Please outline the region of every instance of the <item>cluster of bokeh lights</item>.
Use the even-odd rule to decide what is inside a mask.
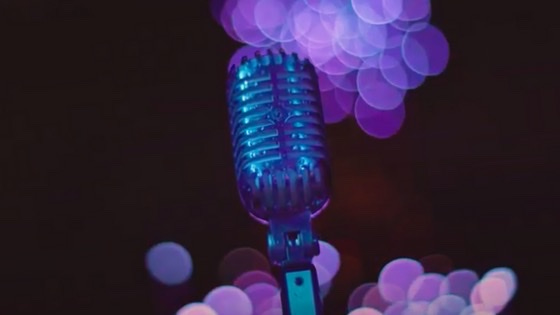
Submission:
[[[407,91],[419,87],[427,76],[439,75],[446,68],[449,56],[448,42],[441,31],[429,23],[431,15],[431,0],[213,0],[212,5],[213,15],[231,38],[245,44],[231,59],[230,65],[238,64],[242,56],[251,57],[255,51],[271,48],[281,48],[287,53],[295,53],[310,60],[318,72],[326,123],[336,123],[353,116],[363,131],[377,138],[387,138],[397,133],[403,124],[405,116],[404,100]]]
[[[498,314],[503,311],[512,298],[517,288],[516,274],[508,268],[498,268],[488,271],[481,279],[474,271],[466,269],[456,270],[446,274],[425,271],[421,263],[413,259],[401,258],[388,263],[381,271],[377,283],[366,283],[357,288],[351,295],[348,304],[350,315],[490,315]]]
[[[489,271],[480,278],[475,271],[464,269],[451,271],[451,265],[442,268],[440,259],[422,259],[418,261],[407,258],[401,258],[392,261],[383,267],[376,282],[365,283],[354,289],[348,300],[348,315],[495,315],[503,311],[511,300],[517,290],[517,279],[515,273],[507,268],[496,268]],[[282,315],[282,310],[279,286],[264,255],[253,248],[238,248],[227,254],[223,259],[219,268],[219,274],[223,284],[210,291],[201,302],[189,303],[178,310],[176,315]],[[187,282],[192,274],[192,262],[186,249],[175,243],[167,242],[151,247],[146,256],[146,265],[153,278],[166,285],[175,285]],[[317,270],[320,289],[322,298],[327,297],[341,267],[341,256],[335,247],[328,243],[320,241],[321,254],[313,259],[313,263]],[[426,258],[438,258],[437,254]]]

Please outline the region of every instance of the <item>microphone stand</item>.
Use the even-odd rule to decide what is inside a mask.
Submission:
[[[312,233],[310,211],[297,214],[271,218],[269,222],[268,241],[269,258],[276,265],[280,267],[280,280],[283,315],[323,315],[322,302],[316,271],[312,262],[312,258],[319,254],[318,238]]]

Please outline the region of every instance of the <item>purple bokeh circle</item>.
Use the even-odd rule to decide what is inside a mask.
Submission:
[[[294,40],[294,36],[289,28],[288,23],[290,16],[290,7],[287,7],[285,1],[279,0],[259,0],[255,7],[255,21],[256,25],[265,36],[276,43],[286,42]]]
[[[319,245],[320,251],[319,255],[313,258],[313,263],[318,264],[324,267],[330,275],[331,274],[333,277],[338,273],[340,266],[341,261],[340,254],[336,248],[332,245],[328,243],[323,241],[319,241]]]
[[[386,24],[395,20],[400,16],[403,10],[403,4],[402,0],[351,0],[352,6],[357,15],[363,20],[371,24]]]
[[[393,48],[384,51],[380,57],[379,62],[379,68],[385,80],[395,87],[404,90],[414,89],[420,86],[425,80],[425,76],[421,75],[410,69],[402,58],[401,50],[397,48]]]
[[[350,312],[348,315],[383,315],[381,312],[375,309],[365,307],[361,307]]]
[[[391,305],[391,302],[387,301],[381,294],[379,286],[377,284],[372,287],[367,291],[363,297],[362,302],[362,306],[373,308],[383,312]],[[387,287],[392,285],[385,285],[385,290]]]
[[[254,309],[262,303],[278,294],[279,290],[277,287],[266,283],[257,283],[248,287],[243,290],[247,295],[251,301]]]
[[[444,295],[437,297],[434,301],[430,303],[427,314],[434,315],[455,315],[459,314],[468,305],[463,298],[453,295]]]
[[[440,289],[440,295],[449,294],[455,295],[467,300],[469,299],[471,291],[478,281],[479,280],[478,276],[473,270],[457,270],[452,272],[447,275],[445,279],[442,283]]]
[[[441,285],[445,278],[443,275],[432,273],[426,274],[420,276],[413,281],[408,290],[407,295],[408,300],[413,301],[432,301],[436,299],[439,295]]]
[[[357,91],[357,79],[358,71],[352,71],[348,73],[343,75],[330,75],[328,76],[330,81],[335,87],[346,91],[353,92]]]
[[[366,305],[363,304],[364,298],[368,291],[374,287],[378,286],[377,285],[376,283],[364,283],[352,291],[352,292],[349,297],[348,302],[348,312],[350,312],[355,309],[359,308]]]
[[[418,32],[407,32],[403,40],[402,47],[402,52],[403,58],[409,67],[417,73],[427,76],[433,76],[441,74],[446,68],[449,58],[449,45],[443,33],[435,27],[430,25]]]
[[[253,307],[250,299],[245,292],[238,288],[233,286],[222,286],[216,288],[208,293],[204,299],[204,303],[208,305],[220,315],[252,315],[253,311]]]
[[[258,27],[256,23],[254,14],[250,15],[244,12],[248,10],[254,11],[255,0],[238,0],[238,6],[232,11],[231,16],[233,30],[242,41],[250,45],[258,47],[264,47],[273,44],[272,40],[266,37]]]
[[[406,91],[394,86],[386,81],[379,69],[371,68],[363,68],[358,71],[356,83],[360,95],[367,104],[372,107],[379,110],[393,110],[403,103]]]
[[[386,315],[403,315],[408,306],[408,302],[404,301],[400,301],[391,305],[385,310],[383,314]]]
[[[394,302],[402,301],[406,299],[406,293],[413,282],[422,275],[423,271],[422,265],[416,260],[405,258],[401,258],[388,263],[381,271],[379,277],[379,286],[381,294],[387,301]],[[358,100],[356,107],[356,115],[358,120],[360,120],[359,116],[363,116],[362,109],[370,107],[366,105],[359,105],[363,103]],[[399,290],[394,290],[395,288]]]
[[[358,96],[358,93],[353,91],[348,91],[337,88],[334,89],[335,93],[335,99],[336,99],[339,106],[343,111],[349,114],[353,114],[354,110],[355,103]]]
[[[404,104],[401,105],[392,110],[387,111],[376,109],[370,106],[360,97],[358,96],[354,109],[356,120],[361,129],[367,134],[379,139],[386,139],[395,135],[401,128],[405,118],[405,108]]]
[[[404,21],[415,21],[423,19],[430,14],[431,10],[431,0],[402,0],[402,10],[398,18],[399,20]]]
[[[145,261],[146,267],[153,278],[163,284],[168,285],[178,285],[189,280],[192,275],[193,269],[193,262],[190,254],[182,245],[172,242],[162,242],[151,247],[146,254]]]
[[[218,315],[218,313],[208,305],[202,303],[194,302],[196,303],[191,303],[186,305],[179,309],[176,313],[176,315]]]
[[[334,89],[321,92],[321,102],[323,110],[323,114],[325,123],[330,124],[338,123],[347,117],[348,113],[341,109],[337,102]]]
[[[254,284],[261,283],[265,283],[274,286],[278,287],[277,280],[270,273],[260,270],[253,270],[244,273],[235,279],[233,285],[241,289],[245,289],[250,286]]]
[[[410,302],[407,304],[407,308],[402,312],[402,315],[425,315],[429,314],[431,315],[432,314],[428,313],[428,309],[430,304],[429,302],[422,301],[418,301],[416,302]]]

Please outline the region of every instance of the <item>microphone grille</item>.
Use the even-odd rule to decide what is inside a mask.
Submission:
[[[330,196],[330,174],[323,116],[317,76],[313,67],[308,60],[300,60],[296,54],[287,54],[282,51],[276,52],[269,50],[263,54],[257,52],[253,58],[244,57],[238,66],[231,67],[228,83],[228,101],[235,170],[239,193],[246,209],[259,221],[265,222],[272,216],[309,211],[314,215],[319,213],[328,203]]]

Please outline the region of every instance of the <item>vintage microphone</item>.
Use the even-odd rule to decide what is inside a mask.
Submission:
[[[283,311],[285,315],[322,315],[322,305],[316,272],[311,259],[319,253],[318,238],[312,233],[311,220],[326,207],[330,199],[330,167],[326,143],[325,130],[317,76],[314,68],[308,60],[302,60],[295,54],[286,54],[283,50],[270,51],[244,57],[238,65],[233,65],[229,73],[227,94],[235,170],[238,190],[243,205],[253,218],[269,226],[268,235],[268,254],[273,264],[280,267]]]

